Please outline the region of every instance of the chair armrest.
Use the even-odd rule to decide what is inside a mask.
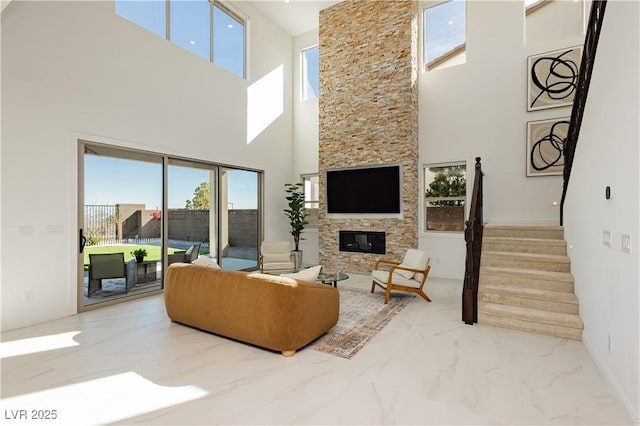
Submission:
[[[374,270],[378,270],[380,265],[383,264],[394,265],[398,265],[401,263],[397,261],[386,260],[384,259],[380,259],[376,262]]]
[[[404,270],[417,273],[425,273],[425,270],[422,270],[411,268],[406,267],[398,265],[391,268],[390,272],[393,273],[393,271],[398,270],[396,269]]]

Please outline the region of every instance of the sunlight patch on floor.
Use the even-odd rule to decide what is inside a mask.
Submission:
[[[1,402],[4,413],[19,413],[19,410],[25,410],[29,420],[34,411],[55,410],[55,419],[50,416],[47,424],[57,423],[64,424],[106,424],[120,421],[204,397],[209,393],[195,386],[166,387],[158,385],[133,372],[127,372],[106,377],[3,399]]]
[[[80,331],[69,332],[44,336],[5,342],[0,342],[0,358],[4,359],[11,357],[24,355],[70,347],[80,345],[73,338],[81,333]]]

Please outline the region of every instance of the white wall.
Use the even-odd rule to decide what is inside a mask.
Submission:
[[[475,1],[467,3],[467,44],[465,64],[424,72],[420,74],[419,136],[421,165],[463,160],[467,162],[469,195],[473,180],[475,156],[481,157],[484,174],[484,220],[488,223],[528,223],[559,224],[559,208],[552,203],[560,200],[562,182],[560,176],[526,177],[525,165],[526,123],[530,121],[570,116],[570,107],[527,112],[526,101],[527,83],[526,60],[529,55],[581,44],[583,40],[581,5],[556,10],[553,5],[545,7],[532,15],[547,14],[547,28],[563,27],[552,40],[544,37],[531,38],[524,43],[525,23],[523,3],[515,1]],[[462,278],[464,273],[464,243],[462,234],[447,235],[431,232],[421,232],[419,244],[431,253],[436,262],[433,266],[432,274],[439,277]],[[424,229],[424,203],[420,203],[420,227]],[[570,20],[567,16],[572,14],[576,17]]]
[[[607,5],[586,107],[574,161],[565,207],[565,236],[569,244],[576,292],[580,302],[580,315],[584,323],[583,341],[603,374],[620,397],[636,424],[640,423],[639,361],[640,357],[640,298],[639,201],[640,175],[638,169],[640,158],[639,142],[640,92],[639,75],[640,5],[636,2],[610,1]],[[621,234],[630,234],[632,242],[631,254],[624,253],[621,248]],[[611,248],[603,245],[603,233],[606,229],[612,236]],[[605,199],[606,186],[611,186],[612,199]]]
[[[249,18],[250,79],[245,81],[116,15],[113,2],[13,2],[2,11],[2,208],[2,329],[6,330],[76,313],[77,191],[77,137],[191,158],[265,170],[265,238],[287,238],[288,225],[282,211],[285,206],[283,184],[290,180],[292,151],[291,59],[292,39],[243,1],[238,5]],[[283,69],[284,112],[251,143],[247,143],[247,90],[255,82],[279,66]],[[25,302],[25,292],[33,292],[33,301]]]

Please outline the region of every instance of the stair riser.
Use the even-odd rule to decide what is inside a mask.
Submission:
[[[557,239],[562,241],[564,238],[562,230],[546,229],[517,228],[513,229],[504,229],[500,228],[484,227],[483,232],[483,237],[498,237],[521,238]]]
[[[481,292],[479,295],[479,301],[491,303],[500,304],[511,306],[516,306],[541,310],[551,312],[574,314],[578,314],[578,305],[576,304],[545,300],[534,299],[526,297],[520,297],[512,295],[507,295]]]
[[[479,324],[489,325],[540,334],[548,335],[576,340],[581,340],[582,336],[582,330],[578,329],[556,325],[545,324],[527,321],[515,318],[511,318],[496,316],[484,313],[480,311],[478,314],[478,320]]]
[[[533,278],[516,276],[500,275],[483,272],[481,272],[480,279],[480,287],[484,283],[490,283],[504,285],[533,288],[543,290],[559,291],[572,293],[574,290],[573,282],[558,281],[542,280]]]
[[[488,266],[534,270],[556,272],[570,272],[570,263],[566,262],[556,262],[539,260],[537,259],[533,260],[512,258],[508,256],[499,256],[483,255],[481,259],[481,266]]]
[[[508,252],[541,254],[560,255],[566,255],[566,245],[553,245],[537,244],[515,243],[496,242],[488,241],[483,241],[482,245],[482,249],[488,251]]]

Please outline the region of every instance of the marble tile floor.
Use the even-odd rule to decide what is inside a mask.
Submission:
[[[467,326],[460,321],[460,281],[430,278],[425,289],[434,302],[428,303],[416,297],[375,338],[350,360],[303,348],[292,358],[171,323],[165,314],[162,296],[155,296],[100,309],[2,334],[2,413],[8,424],[147,424],[151,425],[258,424],[627,424],[631,421],[613,396],[581,342],[479,325]],[[368,276],[353,276],[338,286],[369,288]],[[50,420],[32,421],[31,416],[49,416]],[[24,410],[29,420],[14,420],[22,415]]]

